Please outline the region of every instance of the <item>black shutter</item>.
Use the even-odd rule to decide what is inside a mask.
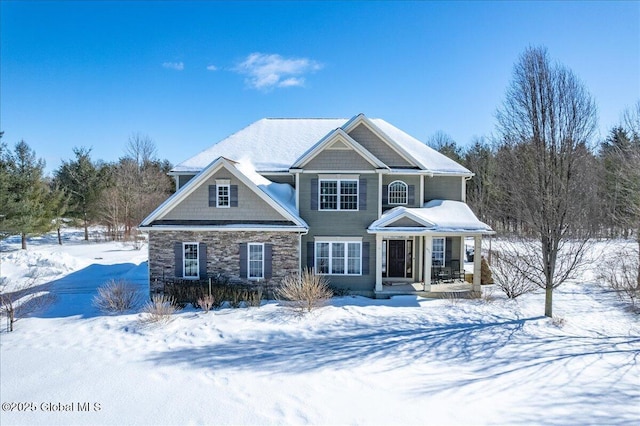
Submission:
[[[245,278],[245,280],[248,276],[247,266],[248,256],[248,248],[247,243],[240,243],[239,246],[240,253],[239,254],[239,258],[240,266],[239,264],[240,274],[240,278]]]
[[[230,185],[230,207],[238,207],[238,186],[236,185]]]
[[[451,237],[447,237],[445,241],[445,266],[451,265],[450,264],[450,262],[452,258],[452,239]]]
[[[209,185],[208,188],[209,192],[208,197],[209,207],[216,207],[216,185]]]
[[[370,269],[369,265],[370,261],[370,243],[368,242],[363,242],[362,245],[362,275],[369,275],[370,273]]]
[[[265,244],[264,247],[264,279],[268,279],[272,278],[272,258],[273,244]]]
[[[307,267],[310,269],[315,269],[314,248],[314,242],[312,241],[308,241],[307,244]]]
[[[382,204],[384,205],[388,205],[388,185],[383,185],[382,190]]]
[[[408,205],[413,206],[415,203],[415,185],[408,185]]]
[[[363,178],[359,180],[359,192],[358,196],[359,204],[359,210],[364,211],[367,209],[367,180]]]
[[[207,243],[198,243],[198,250],[199,272],[199,279],[207,279]]]
[[[175,269],[175,278],[183,278],[183,246],[181,242],[174,242],[174,255],[175,263],[174,261]]]
[[[319,179],[315,178],[310,180],[310,209],[313,210],[318,210],[318,180]]]

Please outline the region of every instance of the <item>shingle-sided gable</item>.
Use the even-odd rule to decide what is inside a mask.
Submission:
[[[341,129],[336,129],[331,133],[317,143],[306,152],[294,163],[293,168],[303,168],[313,170],[371,170],[384,167],[384,163],[382,162],[354,140]]]
[[[388,166],[392,168],[409,168],[416,167],[416,165],[405,158],[396,151],[364,124],[359,124],[348,133],[348,134],[361,145]]]
[[[250,222],[261,221],[284,221],[285,218],[248,186],[230,173],[226,168],[221,168],[171,209],[157,220],[194,220],[217,221]],[[227,184],[237,198],[237,207],[220,208],[216,207],[216,200],[217,190],[220,183]],[[214,203],[209,203],[211,198]]]
[[[262,181],[256,184],[250,176],[239,170],[235,163],[220,157],[208,166],[162,204],[142,222],[141,227],[145,228],[159,225],[188,226],[192,225],[204,226],[253,225],[251,224],[286,226],[294,228],[306,228],[306,225],[290,205],[289,200],[284,200],[284,195],[294,190],[288,185],[272,183],[256,175]],[[215,198],[223,194],[228,194],[228,201],[221,205]],[[219,186],[227,187],[222,193],[217,190]]]

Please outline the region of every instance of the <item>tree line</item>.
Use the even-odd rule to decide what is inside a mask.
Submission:
[[[620,124],[611,129],[603,140],[596,139],[597,117],[596,103],[585,86],[573,72],[562,64],[551,61],[545,47],[529,47],[517,60],[502,104],[497,109],[496,135],[475,139],[469,148],[463,149],[444,132],[438,132],[428,141],[431,146],[475,172],[467,185],[466,201],[478,216],[501,235],[521,237],[520,245],[512,250],[503,250],[501,256],[509,281],[533,283],[545,290],[545,315],[552,317],[552,290],[572,277],[584,263],[588,242],[594,238],[634,237],[638,244],[637,252],[627,268],[631,291],[640,293],[640,101],[625,112]],[[133,135],[129,140],[125,156],[113,163],[92,161],[89,148],[74,148],[75,158],[63,162],[50,179],[43,177],[44,162],[39,160],[24,141],[17,143],[13,152],[0,142],[0,229],[6,234],[22,234],[22,246],[26,249],[26,236],[61,227],[63,217],[72,217],[81,220],[88,240],[88,224],[103,223],[113,238],[130,237],[137,224],[173,191],[174,185],[166,173],[172,168],[168,162],[156,159],[154,143],[147,136]]]
[[[594,237],[635,237],[638,244],[636,252],[625,256],[625,271],[636,271],[626,274],[629,291],[640,293],[640,102],[625,112],[620,124],[611,129],[603,141],[598,141],[594,136],[598,118],[596,104],[586,87],[572,71],[560,63],[552,62],[544,47],[529,47],[516,62],[502,105],[497,110],[496,135],[490,138],[479,138],[465,151],[444,133],[438,132],[430,140],[431,146],[476,172],[467,185],[467,202],[479,217],[502,235],[518,237],[518,242],[506,246],[500,253],[503,270],[507,270],[505,287],[517,282],[531,283],[545,289],[545,316],[552,317],[552,291],[577,273],[587,262],[588,248]]]
[[[581,144],[572,155],[575,161],[573,173],[579,174],[582,190],[572,189],[571,198],[578,194],[588,200],[585,213],[577,225],[578,232],[601,238],[635,238],[640,232],[640,101],[634,108],[627,110],[621,123],[611,128],[603,139],[592,144]],[[428,143],[431,147],[457,161],[476,174],[466,184],[466,201],[479,218],[501,234],[532,234],[525,217],[526,211],[513,203],[516,193],[525,193],[532,183],[532,176],[517,176],[525,169],[517,168],[518,151],[525,151],[524,147],[515,147],[508,144],[506,140],[499,137],[476,137],[468,147],[464,148],[446,133],[440,131],[430,137]],[[522,157],[531,159],[533,154],[521,152]],[[530,206],[530,210],[538,211],[540,209]]]
[[[0,139],[0,239],[10,235],[20,235],[23,249],[27,248],[27,237],[58,229],[58,242],[62,244],[60,230],[69,219],[76,220],[84,229],[84,239],[89,240],[89,225],[100,224],[106,226],[108,238],[117,239],[133,239],[137,224],[175,190],[175,184],[167,174],[172,166],[168,161],[158,159],[154,142],[147,135],[135,134],[129,138],[124,155],[114,163],[91,159],[91,148],[77,147],[73,149],[74,158],[63,161],[50,178],[44,175],[45,161],[36,157],[35,151],[23,140],[19,141],[12,150]]]

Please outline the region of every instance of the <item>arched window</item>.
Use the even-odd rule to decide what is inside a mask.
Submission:
[[[391,205],[404,205],[408,203],[408,187],[406,183],[402,181],[393,181],[388,187],[388,203]]]

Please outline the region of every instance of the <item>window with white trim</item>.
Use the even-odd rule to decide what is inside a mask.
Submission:
[[[264,279],[264,244],[260,243],[249,243],[247,247],[248,247],[248,266],[247,270],[249,279]]]
[[[362,242],[323,241],[315,243],[315,270],[317,274],[338,275],[362,275]]]
[[[216,201],[217,199],[217,207],[222,208],[226,208],[230,207],[230,184],[218,184],[216,188],[217,194]]]
[[[358,187],[359,183],[357,179],[323,179],[319,181],[319,210],[358,210]]]
[[[446,244],[445,242],[445,238],[433,238],[432,247],[432,266],[441,267],[445,266],[445,248]]]
[[[408,186],[405,182],[401,181],[395,181],[388,185],[388,203],[392,205],[406,205],[408,202]]]
[[[199,268],[198,243],[183,243],[183,278],[199,278]]]

